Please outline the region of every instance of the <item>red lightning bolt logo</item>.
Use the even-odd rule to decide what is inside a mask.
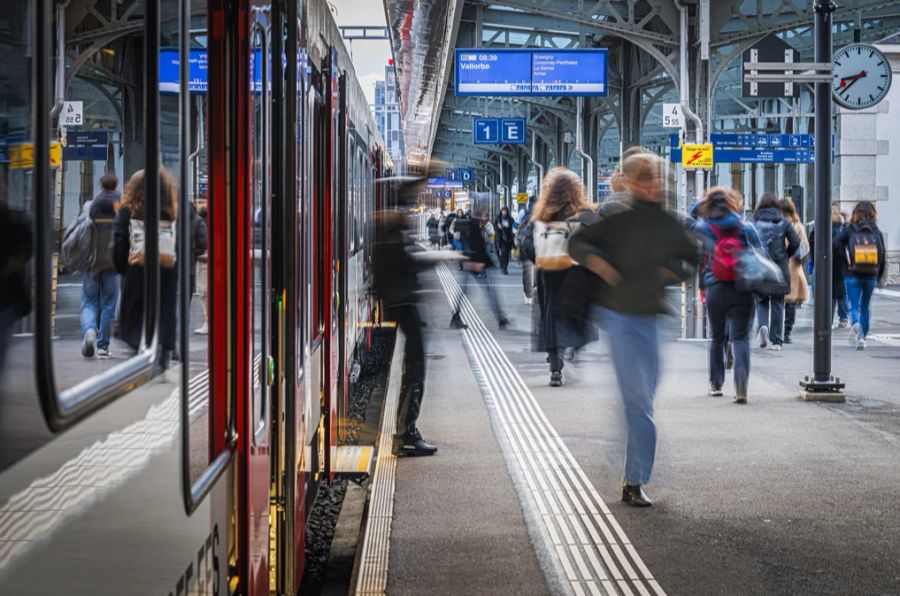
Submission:
[[[702,155],[702,151],[698,151],[688,159],[687,164],[691,164],[695,161]]]

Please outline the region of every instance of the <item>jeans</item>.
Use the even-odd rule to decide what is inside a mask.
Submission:
[[[80,319],[82,337],[90,329],[98,330],[97,347],[101,349],[109,348],[112,326],[118,299],[119,287],[118,276],[114,270],[105,270],[92,277],[88,271],[82,273],[82,297]]]
[[[861,276],[853,274],[849,274],[845,279],[845,283],[850,303],[850,318],[851,324],[860,323],[863,338],[867,336],[869,331],[870,315],[870,304],[877,282],[877,277],[874,275],[867,275]]]
[[[399,328],[405,336],[405,348],[396,425],[396,435],[410,437],[415,434],[424,391],[425,367],[424,345],[420,319],[417,307],[413,303],[388,307],[388,315],[395,320]]]
[[[758,299],[756,309],[758,327],[767,326],[769,330],[769,339],[772,344],[777,345],[781,345],[783,341],[784,309],[784,295],[778,294],[771,294]]]
[[[734,360],[733,367],[736,395],[746,397],[750,370],[750,357],[749,336],[752,325],[754,304],[753,295],[736,291],[732,283],[717,283],[706,290],[707,310],[710,322],[709,374],[710,386],[719,389],[723,387],[725,373],[725,352],[727,340],[731,340]]]
[[[636,314],[622,313],[594,305],[591,315],[607,333],[617,381],[624,406],[627,429],[627,438],[625,462],[625,482],[630,485],[644,485],[650,480],[656,450],[656,430],[653,418],[653,401],[660,370],[656,314]]]

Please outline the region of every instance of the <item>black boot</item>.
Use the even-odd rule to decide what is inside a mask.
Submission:
[[[463,322],[459,312],[456,312],[452,317],[450,323],[450,327],[456,329],[467,329],[468,325]]]
[[[650,507],[652,502],[642,489],[641,485],[635,485],[623,484],[622,501],[636,507]]]
[[[562,386],[562,375],[561,371],[555,371],[551,373],[551,377],[549,385],[551,387],[558,387]]]
[[[437,447],[425,441],[417,429],[411,433],[406,433],[398,438],[395,442],[395,453],[398,457],[411,456],[427,456],[434,455],[437,451]]]
[[[510,320],[504,316],[501,316],[498,320],[498,326],[499,330],[503,330],[510,325]]]

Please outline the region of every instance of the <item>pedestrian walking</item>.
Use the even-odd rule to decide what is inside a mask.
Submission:
[[[431,212],[429,218],[426,223],[426,228],[427,228],[429,244],[432,246],[439,246],[439,236],[438,231],[439,221],[434,212]]]
[[[112,326],[119,294],[119,281],[113,260],[113,228],[120,195],[118,191],[118,178],[114,172],[107,172],[100,177],[101,189],[86,208],[91,222],[90,265],[82,271],[82,297],[80,313],[80,321],[82,338],[81,351],[84,358],[92,358],[96,351],[97,359],[109,359],[115,357],[110,349]]]
[[[535,263],[537,268],[537,315],[536,350],[546,352],[550,368],[550,387],[558,387],[563,384],[564,350],[570,347],[581,347],[584,342],[573,340],[565,325],[560,304],[560,294],[567,277],[577,265],[568,252],[569,241],[582,225],[593,223],[593,212],[586,200],[584,184],[576,173],[566,168],[558,167],[550,170],[544,178],[540,195],[522,235],[522,249],[530,261]]]
[[[709,396],[722,397],[728,357],[728,346],[730,341],[735,390],[734,403],[742,404],[747,402],[750,367],[750,350],[749,339],[753,322],[754,300],[753,294],[738,287],[738,260],[741,252],[753,246],[762,250],[760,239],[752,225],[741,217],[743,199],[735,190],[715,187],[708,190],[698,209],[699,221],[694,230],[703,243],[704,261],[700,283],[705,291],[710,333],[709,356]]]
[[[838,319],[837,328],[849,328],[850,308],[845,285],[845,280],[847,265],[845,256],[838,247],[834,246],[834,240],[839,236],[845,225],[844,217],[837,205],[832,205],[832,235],[831,239],[832,251],[832,321],[834,325],[834,317],[836,312]],[[809,235],[810,252],[814,254],[816,237],[816,231],[814,227]],[[809,259],[811,265],[813,259]]]
[[[124,189],[122,203],[117,213],[114,225],[114,243],[113,260],[117,271],[124,279],[120,312],[120,336],[134,351],[140,347],[144,329],[144,301],[146,292],[144,285],[145,245],[145,170],[140,170],[131,176]],[[167,368],[175,348],[177,291],[176,248],[177,188],[173,176],[164,168],[159,168],[160,219],[158,234],[159,276],[159,343],[162,349],[162,367]]]
[[[208,302],[208,236],[209,229],[206,224],[208,211],[208,198],[204,192],[196,202],[196,210],[197,222],[192,222],[195,267],[193,271],[192,286],[195,286],[196,292],[200,300],[203,313],[203,324],[194,330],[194,334],[205,335],[209,333],[208,320],[209,315]]]
[[[377,234],[373,252],[373,287],[385,306],[387,316],[396,322],[405,337],[405,347],[393,448],[398,456],[413,455],[417,456],[432,455],[438,451],[436,446],[424,440],[417,425],[424,393],[426,368],[425,362],[424,339],[417,305],[419,288],[417,273],[422,268],[413,257],[412,252],[416,247],[412,239],[414,226],[407,207],[415,204],[420,193],[425,187],[425,176],[403,181],[398,188],[399,205],[397,210],[378,212]]]
[[[610,203],[610,210],[601,210],[598,221],[582,228],[569,242],[569,256],[600,278],[593,280],[591,295],[595,317],[607,335],[618,385],[624,406],[627,434],[622,500],[634,506],[646,507],[652,504],[642,487],[650,480],[656,449],[656,430],[653,418],[653,402],[659,375],[659,342],[657,328],[658,314],[666,312],[665,285],[683,282],[699,262],[698,248],[679,220],[663,208],[664,196],[662,185],[665,163],[659,158],[649,153],[638,153],[627,158],[622,165],[623,180],[629,196],[627,200]]]
[[[850,319],[851,323],[849,339],[858,350],[865,350],[870,326],[870,312],[871,300],[876,286],[883,287],[886,254],[883,236],[877,224],[877,216],[875,204],[869,201],[860,201],[853,210],[850,221],[836,238],[833,244],[844,256],[848,271],[845,281],[850,303]]]
[[[514,221],[510,214],[508,207],[502,206],[494,224],[496,249],[500,266],[500,270],[503,275],[507,275],[510,256],[514,243]]]
[[[516,234],[516,244],[519,249],[519,256],[522,267],[522,278],[524,298],[525,304],[529,305],[533,303],[535,291],[535,273],[534,262],[529,259],[522,247],[523,236],[530,220],[535,201],[535,195],[530,195],[525,208],[519,211],[517,218],[518,224]]]
[[[468,327],[462,320],[461,311],[463,298],[470,284],[482,287],[487,295],[492,310],[497,320],[499,329],[504,329],[510,322],[506,316],[499,300],[496,289],[492,283],[486,281],[487,276],[486,271],[494,265],[487,251],[483,229],[488,222],[487,212],[483,212],[477,220],[469,217],[457,218],[454,223],[457,230],[461,235],[461,241],[466,248],[461,252],[468,258],[460,263],[464,273],[460,286],[462,291],[456,298],[450,325],[455,328],[463,329]]]
[[[754,225],[770,259],[779,267],[782,273],[782,282],[774,286],[769,293],[757,295],[757,306],[756,310],[758,329],[758,345],[763,348],[770,347],[774,350],[782,350],[784,327],[784,296],[790,292],[790,274],[788,264],[789,256],[794,255],[800,246],[800,239],[795,230],[784,218],[779,199],[772,193],[765,193],[760,197],[754,216]]]
[[[808,284],[804,270],[804,262],[808,255],[810,249],[806,231],[792,200],[785,198],[781,202],[783,216],[793,228],[800,240],[800,245],[796,252],[788,258],[790,290],[785,297],[785,312],[783,344],[792,344],[792,333],[796,320],[796,312],[808,298]]]

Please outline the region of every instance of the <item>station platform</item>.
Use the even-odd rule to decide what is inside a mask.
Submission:
[[[392,594],[884,594],[900,592],[896,561],[900,560],[900,394],[895,388],[900,382],[900,292],[888,290],[875,295],[869,349],[859,353],[844,340],[845,330],[834,330],[834,370],[847,383],[846,404],[800,402],[798,382],[812,367],[812,306],[800,309],[793,344],[778,352],[753,347],[749,404],[732,404],[728,379],[724,398],[707,397],[707,343],[679,340],[676,317],[663,317],[662,377],[655,401],[658,445],[654,476],[646,490],[655,503],[650,509],[634,509],[620,502],[625,429],[605,334],[565,364],[563,388],[551,388],[545,354],[531,351],[531,306],[524,305],[519,264],[511,264],[508,277],[491,268],[486,279],[477,279],[448,263],[423,276],[422,316],[426,323],[427,383],[419,425],[426,439],[440,447],[435,457],[396,459],[388,549],[381,561],[385,592]],[[467,284],[466,330],[449,329],[449,298],[462,284]],[[499,331],[481,284],[492,284],[513,324]]]

